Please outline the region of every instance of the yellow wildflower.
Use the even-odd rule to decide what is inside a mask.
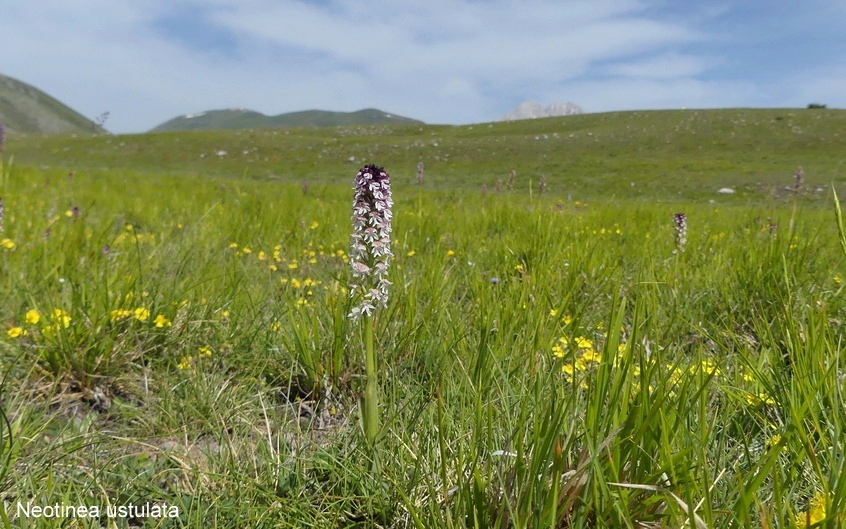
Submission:
[[[193,357],[189,356],[185,357],[178,363],[177,368],[181,370],[189,369],[192,365]]]
[[[563,348],[560,344],[556,344],[552,347],[552,351],[554,356],[559,358],[563,358],[565,356],[565,352]]]
[[[588,369],[592,364],[596,364],[600,362],[602,358],[601,354],[592,349],[588,349],[576,360],[575,365],[576,369],[580,371],[584,371]]]
[[[56,323],[57,327],[68,328],[71,322],[71,318],[67,311],[60,309],[54,309],[53,314],[53,319]]]
[[[763,392],[759,392],[756,397],[764,404],[770,405],[774,405],[775,401],[772,397],[767,394]]]
[[[683,375],[683,371],[671,365],[668,365],[667,368],[669,371],[669,381],[674,385],[678,384],[681,380]]]
[[[319,223],[316,221],[312,221],[309,227],[309,229],[313,230],[319,227]]]
[[[573,321],[572,316],[568,315],[565,315],[561,320],[565,325],[569,325]]]
[[[576,338],[577,347],[585,349],[589,349],[593,348],[593,344],[592,340],[589,339],[582,336],[580,336]]]
[[[759,406],[765,404],[770,405],[774,405],[775,403],[774,399],[770,396],[762,392],[755,394],[746,393],[744,397],[748,404],[752,406]]]
[[[581,355],[581,359],[586,363],[599,363],[602,359],[602,355],[593,349],[588,349]]]
[[[826,509],[828,501],[826,496],[822,493],[818,493],[809,501],[809,505],[807,510],[798,514],[796,518],[796,525],[801,528],[805,528],[813,526],[821,522],[826,519]]]
[[[155,327],[160,328],[168,327],[172,326],[172,322],[163,315],[159,313],[154,320]]]
[[[35,325],[40,321],[41,317],[38,311],[34,309],[27,311],[25,316],[25,320],[27,324],[31,325]]]
[[[110,318],[112,322],[117,321],[115,320],[122,319],[128,317],[132,315],[132,311],[125,309],[116,309],[111,311],[110,312]]]
[[[149,310],[144,307],[138,307],[133,311],[133,315],[137,320],[142,321],[146,321],[149,316]]]
[[[447,256],[451,256],[450,257],[455,255],[455,252],[452,250],[448,250],[446,254]]]
[[[708,375],[712,375],[719,376],[721,373],[721,371],[714,360],[710,359],[706,359],[701,362],[700,366],[704,374]]]
[[[16,246],[15,242],[8,238],[3,238],[5,239],[0,240],[0,246],[1,246],[6,249],[10,250],[14,248]]]
[[[24,329],[21,327],[16,327],[18,326],[10,328],[7,332],[7,335],[11,338],[17,338],[23,336],[24,336],[29,333]]]
[[[414,256],[416,253],[416,251],[415,250],[411,250],[407,252],[407,256],[410,257]]]
[[[767,439],[766,439],[765,443],[767,447],[774,447],[778,445],[781,440],[781,434],[775,434]],[[787,446],[786,445],[781,448],[783,452],[787,450]]]
[[[298,264],[296,261],[292,261],[292,262],[288,264],[288,269],[296,269],[298,268]]]

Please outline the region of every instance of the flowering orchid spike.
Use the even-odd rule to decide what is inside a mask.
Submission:
[[[676,249],[674,253],[684,251],[687,240],[687,218],[685,213],[676,213],[673,218],[675,226],[675,237]]]
[[[361,296],[359,304],[353,308],[349,316],[357,320],[362,314],[369,315],[377,308],[387,307],[389,281],[387,277],[388,266],[393,255],[391,251],[391,226],[393,201],[391,191],[390,178],[383,168],[371,164],[363,167],[355,177],[352,221],[353,225],[350,256],[353,280],[351,286],[351,296]]]

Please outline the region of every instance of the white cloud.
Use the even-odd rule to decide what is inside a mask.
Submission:
[[[812,103],[824,104],[829,107],[846,108],[846,67],[841,66],[832,68],[812,68],[802,72],[795,72],[785,77],[784,82],[780,88],[791,106],[802,107]]]
[[[727,59],[708,47],[716,39],[705,30],[707,17],[670,15],[657,8],[669,5],[658,0],[374,0],[366,3],[359,0],[142,0],[127,3],[108,0],[40,0],[36,2],[0,1],[0,72],[33,84],[90,117],[111,110],[108,127],[118,132],[144,131],[178,114],[228,107],[247,107],[269,114],[313,108],[350,111],[370,106],[431,122],[458,123],[494,120],[527,98],[544,103],[572,100],[590,111],[633,108],[648,108],[777,104],[782,99],[818,99],[843,106],[843,73],[824,72],[794,85],[787,75],[779,88],[759,86],[750,70],[747,80],[714,76]]]
[[[705,81],[685,78],[669,79],[617,78],[610,82],[604,81],[595,81],[575,82],[566,86],[566,91],[583,106],[593,111],[607,111],[632,109],[707,108],[748,106],[750,100],[760,96],[760,91],[751,83],[739,81]]]
[[[590,11],[585,2],[520,2],[516,0],[488,3],[441,0],[415,4],[419,8],[406,12],[397,12],[387,8],[384,15],[378,4],[364,13],[357,3],[342,3],[339,10],[290,0],[280,2],[256,1],[214,13],[212,18],[216,24],[237,32],[241,37],[294,49],[304,49],[316,53],[317,60],[348,63],[368,71],[404,75],[458,72],[481,76],[490,80],[539,72],[546,76],[553,67],[583,68],[587,62],[654,49],[664,45],[681,43],[697,38],[694,32],[681,26],[626,15],[627,11],[638,12],[637,4],[627,1],[592,2]]]
[[[718,62],[707,57],[687,55],[672,52],[644,58],[615,63],[599,69],[604,73],[613,76],[617,76],[650,79],[664,79],[689,78],[705,73]]]

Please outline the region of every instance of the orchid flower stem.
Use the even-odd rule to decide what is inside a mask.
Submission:
[[[372,446],[375,441],[379,428],[378,395],[378,384],[376,358],[374,346],[374,319],[372,314],[368,314],[363,317],[366,363],[365,367],[366,371],[366,383],[363,401],[363,424],[365,436],[368,443]]]

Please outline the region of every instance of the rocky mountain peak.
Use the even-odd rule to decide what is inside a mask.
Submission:
[[[564,103],[553,103],[545,107],[540,104],[533,102],[522,102],[516,109],[500,118],[499,121],[508,121],[552,117],[582,114],[583,110],[580,106],[570,102]]]

